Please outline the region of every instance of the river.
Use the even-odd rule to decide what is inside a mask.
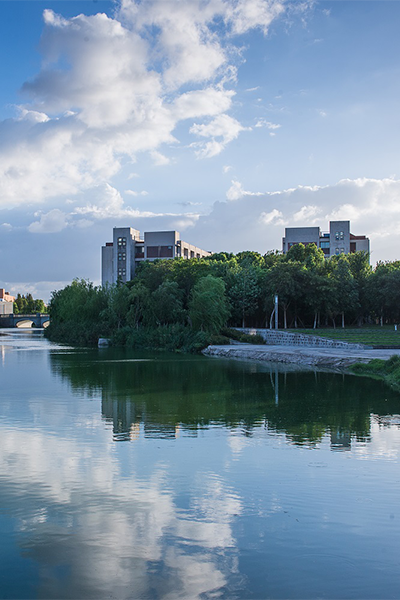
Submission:
[[[347,375],[309,371],[296,371],[280,366],[232,360],[119,349],[75,349],[51,344],[36,330],[0,330],[0,599],[189,599],[222,598],[233,599],[400,598],[400,395],[378,381]]]

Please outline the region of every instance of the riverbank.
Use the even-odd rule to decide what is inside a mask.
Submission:
[[[387,360],[394,355],[400,356],[400,349],[391,349],[337,348],[308,347],[273,345],[252,345],[245,344],[229,346],[215,345],[209,346],[203,350],[203,355],[240,359],[289,364],[331,369],[339,371],[347,370],[356,363],[367,363],[375,359]]]

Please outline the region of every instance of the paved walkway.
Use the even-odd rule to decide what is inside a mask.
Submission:
[[[368,362],[373,359],[378,358],[385,360],[389,359],[393,354],[400,355],[400,349],[387,350],[371,349],[350,349],[307,347],[306,346],[260,345],[242,344],[244,345],[220,345],[210,346],[203,351],[204,354],[211,356],[273,362],[339,369],[343,369],[357,362]]]

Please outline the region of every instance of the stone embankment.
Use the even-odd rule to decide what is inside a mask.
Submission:
[[[302,346],[311,347],[353,349],[366,349],[368,346],[356,344],[310,335],[267,329],[241,328],[234,328],[238,331],[250,335],[260,335],[265,341],[267,345]]]
[[[228,346],[218,345],[207,347],[202,353],[206,355],[235,359],[282,363],[307,367],[343,371],[353,364],[359,362],[368,362],[373,359],[378,358],[386,360],[395,354],[400,355],[400,349],[379,350],[348,344],[348,348],[338,347],[317,347],[293,345],[258,345],[244,344]]]

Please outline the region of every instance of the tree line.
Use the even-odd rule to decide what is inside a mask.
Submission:
[[[30,314],[39,312],[43,313],[47,312],[47,307],[42,299],[34,299],[31,293],[28,293],[25,295],[18,294],[14,302],[14,314]]]
[[[224,327],[272,327],[274,322],[274,295],[279,297],[279,328],[311,328],[400,322],[400,306],[398,302],[400,287],[400,261],[378,263],[374,269],[370,266],[368,254],[361,252],[324,259],[323,251],[312,244],[306,246],[299,244],[292,247],[285,255],[276,251],[262,255],[256,252],[218,253],[202,259],[184,259],[145,261],[138,266],[134,279],[126,283],[102,288],[84,280],[76,280],[62,290],[53,293],[49,307],[51,320],[49,334],[76,343],[96,342],[99,335],[114,336],[116,343],[140,344],[149,339],[156,345],[164,346],[162,335],[167,339],[174,338],[170,345],[178,347],[206,344],[209,339],[223,333]]]

